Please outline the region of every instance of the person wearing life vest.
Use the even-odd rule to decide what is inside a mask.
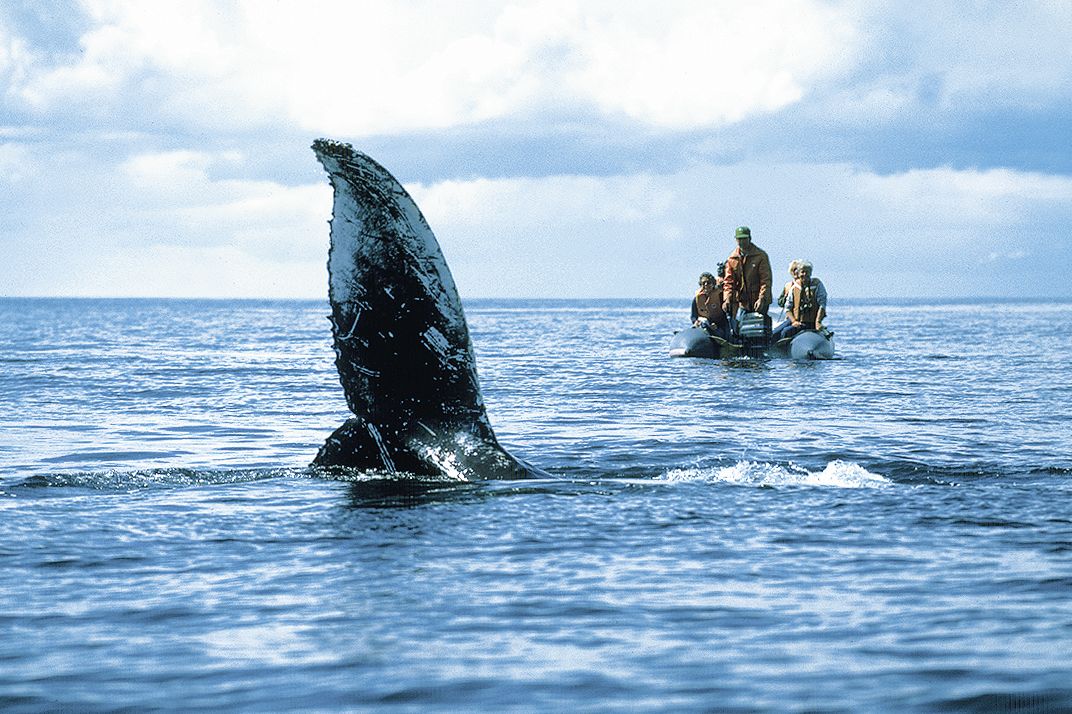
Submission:
[[[794,259],[789,263],[788,270],[791,277],[790,281],[786,282],[777,301],[778,307],[785,309],[786,301],[797,281],[797,272],[800,266],[804,261],[800,259]],[[792,323],[788,317],[782,321],[772,330],[772,335]]]
[[[797,278],[797,272],[800,266],[804,261],[800,259],[794,259],[789,263],[788,272],[791,277],[790,281],[786,282],[777,301],[779,307],[784,308],[787,299]]]
[[[725,279],[723,287],[723,310],[730,316],[736,316],[738,308],[748,312],[766,314],[772,299],[772,274],[768,254],[752,243],[750,230],[746,225],[736,228],[735,237],[738,246],[727,259]]]
[[[798,270],[798,277],[786,299],[787,321],[779,326],[772,334],[773,339],[777,340],[792,336],[803,330],[823,331],[822,320],[826,317],[827,291],[820,280],[812,277],[813,267],[809,261],[803,261]]]
[[[692,302],[691,313],[691,319],[694,327],[702,327],[712,334],[725,338],[728,334],[728,323],[726,315],[722,309],[722,276],[724,264],[719,263],[719,270],[720,276],[716,277],[706,271],[699,276],[699,288]]]

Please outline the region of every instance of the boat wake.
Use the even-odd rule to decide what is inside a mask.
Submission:
[[[759,487],[802,486],[845,488],[881,488],[893,486],[894,482],[881,475],[870,472],[858,464],[835,459],[820,471],[811,471],[791,464],[787,466],[760,462],[744,461],[728,466],[680,468],[667,471],[661,478],[670,481],[702,481]]]

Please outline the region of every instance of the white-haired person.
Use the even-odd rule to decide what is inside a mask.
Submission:
[[[789,263],[788,272],[791,277],[790,281],[786,282],[777,301],[779,307],[784,308],[787,298],[791,292],[797,278],[797,272],[800,266],[804,261],[801,259],[794,259]]]
[[[787,298],[791,293],[793,285],[795,284],[799,267],[804,261],[801,259],[794,259],[789,263],[788,272],[791,277],[790,281],[786,282],[777,301],[778,306],[784,309]],[[790,320],[787,318],[773,328],[772,335],[784,327],[790,324]]]
[[[815,330],[820,332],[823,328],[822,321],[826,318],[827,292],[820,279],[812,277],[813,267],[809,261],[801,261],[797,271],[797,278],[793,283],[786,297],[785,304],[788,319],[772,331],[773,340],[778,340],[793,336],[803,330]]]

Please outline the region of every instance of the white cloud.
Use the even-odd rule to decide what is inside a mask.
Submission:
[[[27,148],[23,145],[15,143],[0,143],[0,183],[15,184],[21,182],[34,172]]]
[[[1058,0],[1027,3],[970,3],[948,2],[928,3],[924,12],[899,3],[857,3],[850,16],[861,37],[854,76],[832,88],[831,97],[816,110],[828,115],[858,121],[894,122],[905,119],[915,120],[935,109],[966,113],[998,108],[1036,109],[1072,99],[1072,52],[1072,4]]]
[[[166,190],[176,185],[189,186],[194,183],[207,182],[207,169],[217,158],[206,152],[180,150],[175,151],[135,155],[120,164],[119,169],[133,184],[153,190]]]
[[[27,40],[13,35],[6,29],[0,17],[0,96],[7,94],[7,89],[12,86],[23,81],[28,68],[34,62]]]
[[[480,179],[468,181],[451,180],[428,186],[416,185],[409,188],[418,205],[442,219],[463,226],[504,229],[555,226],[565,228],[577,221],[618,224],[627,224],[665,214],[673,202],[673,193],[662,177],[641,174],[615,177],[564,176],[545,178]],[[503,220],[507,215],[510,223]]]
[[[733,248],[732,231],[737,224],[751,224],[757,243],[769,252],[779,277],[790,257],[808,257],[835,296],[888,295],[1068,294],[1066,270],[1072,255],[1067,227],[1072,221],[1072,178],[1008,171],[958,171],[946,168],[882,176],[843,164],[701,164],[670,174],[643,173],[608,177],[562,176],[454,181],[409,187],[441,243],[460,290],[467,296],[661,296],[687,294],[700,270],[709,270]],[[110,165],[95,164],[88,156],[39,154],[32,146],[0,153],[35,171],[0,195],[0,210],[10,218],[0,232],[6,250],[2,279],[7,294],[322,296],[332,191],[326,181],[300,186],[217,177],[243,161],[230,152],[177,151],[135,155]]]
[[[19,273],[7,281],[5,294],[11,295],[224,298],[318,298],[326,295],[323,258],[283,261],[253,254],[239,247],[141,244],[93,246],[92,251],[60,251],[50,244],[39,243],[36,251],[22,257]]]
[[[883,176],[841,164],[788,164],[771,166],[747,163],[728,166],[701,165],[676,174],[624,176],[602,179],[565,176],[539,179],[457,182],[412,187],[413,194],[442,243],[461,291],[474,295],[665,296],[687,288],[701,270],[709,269],[733,249],[732,232],[737,224],[751,224],[757,243],[769,252],[778,275],[792,257],[810,258],[832,289],[843,295],[979,295],[981,280],[996,278],[999,294],[1027,294],[1040,289],[1066,295],[1064,271],[1056,268],[1072,251],[1065,227],[1072,219],[1072,178],[1008,171],[958,171],[945,168]],[[1024,279],[974,274],[971,267],[983,263],[1006,268],[1010,261],[1021,261]],[[1053,259],[1041,268],[1027,261],[1039,243]]]
[[[299,56],[281,55],[272,63],[295,90],[286,101],[295,120],[308,129],[348,134],[465,124],[533,111],[569,114],[585,107],[655,125],[686,128],[736,121],[749,115],[773,110],[800,99],[809,81],[825,70],[851,35],[849,25],[819,5],[796,1],[787,7],[795,23],[777,22],[785,3],[710,6],[707,2],[678,2],[673,8],[553,1],[523,3],[504,8],[469,4],[466,12],[444,16],[425,6],[394,6],[389,17],[366,5],[342,14],[329,43]],[[311,47],[323,34],[323,25],[296,8],[286,27],[261,28],[280,31],[272,45],[304,40]],[[351,31],[360,43],[345,41]]]
[[[331,190],[327,183],[303,186],[284,186],[274,182],[212,178],[211,173],[215,167],[234,167],[244,160],[239,152],[171,151],[136,155],[122,162],[117,170],[127,183],[127,210],[133,209],[153,230],[151,235],[139,236],[135,240],[174,245],[227,245],[267,258],[311,260],[322,246],[325,205],[330,206]]]
[[[323,284],[324,260],[321,255],[286,262],[253,254],[240,247],[226,246],[198,246],[147,245],[130,247],[108,253],[97,264],[97,269],[79,275],[77,294],[188,297],[291,297],[314,298],[327,294]]]
[[[1014,171],[1006,169],[976,170],[955,170],[948,168],[924,170],[914,170],[890,176],[867,175],[861,179],[862,194],[893,208],[898,214],[915,216],[920,223],[944,222],[959,225],[987,225],[1004,228],[1027,217],[1029,206],[1058,205],[1072,201],[1072,178]]]
[[[182,220],[188,230],[200,233],[224,229],[229,245],[253,256],[268,260],[280,261],[313,262],[322,267],[325,259],[328,242],[327,220],[330,216],[331,194],[330,187],[326,183],[299,187],[266,186],[244,197],[217,204],[190,208],[183,211]]]
[[[993,251],[980,259],[979,263],[1004,263],[1010,261],[1017,261],[1028,257],[1032,254],[1024,250],[1017,250],[1013,251]]]
[[[272,181],[215,178],[216,169],[232,169],[240,157],[232,152],[177,151],[134,155],[116,163],[102,163],[86,154],[50,154],[34,146],[0,145],[0,169],[11,160],[32,168],[33,174],[0,194],[0,211],[9,217],[0,236],[5,244],[4,289],[8,294],[222,296],[230,295],[313,297],[323,294],[323,269],[327,246],[327,222],[331,208],[331,189],[327,182],[289,187]]]
[[[604,111],[621,113],[652,124],[684,128],[738,121],[749,115],[776,110],[801,99],[814,79],[839,69],[854,42],[854,31],[848,19],[822,4],[792,0],[780,2],[754,2],[729,5],[701,3],[670,13],[665,5],[647,4],[608,8],[605,14],[588,16],[583,38],[578,40],[578,52],[586,58],[576,74],[566,78],[582,95],[592,98]]]
[[[659,4],[571,0],[523,0],[509,4],[488,1],[383,3],[373,0],[184,1],[81,0],[89,22],[74,53],[45,52],[0,26],[0,74],[9,101],[41,118],[85,113],[128,125],[165,120],[203,128],[289,127],[312,133],[353,136],[469,125],[489,120],[578,120],[599,113],[661,130],[715,127],[772,112],[815,96],[828,98],[817,111],[861,121],[891,121],[911,115],[925,105],[973,108],[979,103],[1030,106],[1070,94],[1072,6],[1064,2],[993,4],[931,3],[923,13],[896,3],[829,3],[818,0],[760,0],[738,3],[679,0]]]
[[[930,33],[919,54],[919,65],[943,71],[947,92],[954,97],[960,95],[964,100],[985,97],[990,101],[1002,101],[1003,96],[1029,100],[1057,92],[1069,94],[1069,79],[1072,74],[1072,55],[1068,50],[1072,42],[1072,3],[1052,1],[1027,3],[986,3],[971,9],[957,4],[939,11],[938,17],[931,17],[927,21],[946,27],[944,32]]]
[[[718,156],[762,157],[769,146],[740,146],[752,133],[719,132],[718,127],[801,104],[803,114],[785,113],[766,125],[801,117],[885,124],[895,132],[943,119],[996,107],[1043,107],[1051,116],[1072,97],[1072,7],[1067,2],[931,4],[925,13],[901,4],[794,0],[729,3],[683,0],[657,4],[569,0],[435,2],[180,1],[82,0],[87,23],[76,40],[22,37],[0,17],[0,208],[5,255],[4,290],[20,293],[182,294],[321,295],[331,195],[325,181],[293,186],[252,175],[272,163],[262,148],[296,132],[348,136],[440,129],[495,121],[502,147],[535,126],[556,144],[582,121],[587,142],[619,152],[615,165],[640,166],[629,175],[479,179],[412,186],[413,193],[439,235],[463,293],[481,295],[660,295],[675,294],[729,250],[733,226],[749,222],[776,263],[804,253],[838,294],[923,294],[1021,290],[1065,295],[1072,208],[1069,178],[1005,169],[977,171],[936,168],[881,175],[841,163],[765,163],[755,158],[726,166],[695,164],[665,175],[642,169],[658,146],[683,156],[676,132],[688,130]],[[484,137],[476,127],[430,162],[448,167],[459,142],[469,151]],[[525,136],[524,148],[539,152],[543,138]],[[632,162],[628,147],[651,140]],[[835,133],[828,144],[852,143],[855,138]],[[1021,280],[1009,281],[1000,269],[1021,270]],[[528,159],[514,157],[503,166],[524,167]],[[897,269],[898,281],[874,280]],[[1007,160],[995,149],[988,165]]]
[[[26,76],[12,82],[13,94],[38,113],[66,111],[76,104],[91,112],[140,97],[142,109],[195,124],[253,126],[285,120],[309,131],[352,135],[446,127],[538,112],[569,116],[596,110],[653,125],[687,128],[735,121],[793,103],[806,93],[809,83],[838,65],[853,36],[851,23],[823,4],[809,0],[712,5],[698,0],[674,3],[671,7],[570,0],[532,0],[505,6],[477,0],[460,4],[302,1],[215,3],[208,0],[148,3],[116,0],[83,0],[91,25],[81,37],[77,55],[37,58]]]

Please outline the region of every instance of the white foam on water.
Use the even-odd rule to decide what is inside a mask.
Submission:
[[[893,482],[883,476],[868,471],[858,464],[839,460],[831,461],[822,471],[811,471],[791,464],[787,466],[758,462],[746,461],[723,467],[671,469],[661,477],[669,481],[703,481],[755,486],[809,486],[843,488],[880,488],[892,486]]]

